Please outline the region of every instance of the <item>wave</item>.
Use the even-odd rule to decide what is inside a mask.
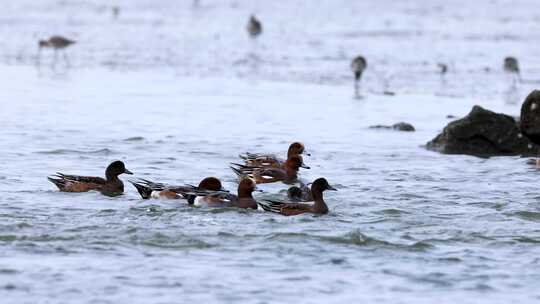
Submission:
[[[81,150],[67,149],[59,149],[40,151],[34,152],[38,154],[57,155],[78,154],[83,154],[104,155],[108,155],[116,153],[112,150],[107,148],[102,149],[85,151]]]
[[[143,236],[145,235],[134,235],[130,238],[130,242],[138,245],[142,245],[152,247],[162,248],[169,249],[205,249],[215,247],[215,245],[206,242],[195,238],[183,235],[176,235],[172,236],[166,235],[162,233],[156,233],[148,237]]]
[[[341,236],[328,236],[314,235],[306,233],[275,233],[270,235],[267,239],[276,240],[295,241],[298,239],[308,239],[332,244],[343,245],[350,245],[371,247],[380,248],[394,249],[418,251],[424,251],[434,247],[434,246],[425,241],[421,241],[410,244],[399,244],[393,243],[368,236],[358,230],[354,230]]]
[[[519,211],[509,214],[512,216],[516,216],[522,219],[532,221],[540,221],[540,212],[526,211]]]

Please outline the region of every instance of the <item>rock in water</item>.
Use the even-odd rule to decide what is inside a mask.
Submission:
[[[415,130],[414,126],[412,124],[404,122],[400,122],[390,126],[386,125],[377,125],[371,126],[368,128],[373,129],[391,129],[399,131],[412,132],[416,131]]]
[[[449,123],[440,134],[426,145],[427,149],[446,154],[462,154],[479,156],[483,157],[498,156],[510,156],[514,155],[531,156],[538,155],[540,147],[532,142],[526,137],[522,135],[515,119],[511,116],[492,112],[479,106],[474,106],[470,113],[465,117]],[[535,130],[540,133],[540,127]]]
[[[410,132],[414,132],[415,130],[414,126],[411,124],[404,122],[400,122],[395,124],[391,127],[395,130]]]
[[[521,117],[520,126],[521,132],[533,142],[540,145],[540,91],[535,90],[528,95],[523,104],[521,110]]]

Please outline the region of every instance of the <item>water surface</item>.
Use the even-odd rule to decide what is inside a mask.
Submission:
[[[500,66],[505,55],[516,55],[522,60],[524,78],[533,80],[538,71],[538,19],[529,1],[431,2],[409,1],[398,4],[381,1],[352,4],[347,1],[240,2],[203,0],[195,10],[189,1],[174,5],[148,1],[124,1],[118,21],[112,19],[108,2],[88,6],[78,2],[20,1],[8,4],[0,17],[3,35],[0,71],[0,296],[7,303],[85,302],[96,303],[258,302],[342,303],[362,300],[387,303],[530,303],[540,300],[537,284],[540,278],[540,210],[536,171],[518,157],[481,158],[431,153],[421,147],[448,123],[447,115],[464,116],[474,104],[517,116],[520,101],[537,84],[527,83],[512,89]],[[172,183],[194,183],[206,176],[219,176],[230,190],[236,187],[235,175],[227,167],[242,151],[285,152],[289,142],[303,140],[313,157],[304,160],[313,169],[300,172],[307,182],[324,175],[340,191],[326,194],[329,215],[286,217],[255,211],[190,208],[181,201],[142,200],[129,184],[123,197],[109,198],[96,193],[59,193],[45,177],[57,171],[100,176],[109,162],[120,158],[139,177]],[[62,61],[51,67],[51,53],[44,53],[38,68],[35,64],[35,40],[52,33],[62,33],[81,41],[69,51],[69,68]],[[366,55],[370,64],[364,83],[363,99],[354,99],[348,67],[350,58],[360,52]],[[252,11],[262,18],[266,29],[261,41],[252,44],[243,33],[244,22]],[[418,131],[410,133],[368,129],[372,125],[400,122],[411,122]],[[264,185],[265,196],[282,197],[285,185]],[[436,62],[449,62],[451,69],[444,83],[437,73]],[[396,92],[395,97],[380,94],[387,89]]]

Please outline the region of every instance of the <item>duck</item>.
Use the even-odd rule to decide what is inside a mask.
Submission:
[[[246,29],[248,33],[249,36],[253,39],[257,38],[260,34],[262,34],[263,29],[262,28],[262,23],[253,15],[251,15],[247,24]]]
[[[359,90],[360,90],[359,86],[363,73],[367,67],[367,61],[363,56],[359,55],[352,60],[350,66],[352,71],[354,75],[354,81],[355,96],[359,98]]]
[[[310,167],[304,164],[302,156],[298,155],[293,155],[284,163],[283,168],[268,167],[262,166],[248,166],[235,163],[232,163],[230,167],[240,178],[248,177],[253,179],[258,184],[280,182],[291,184],[298,181],[298,172],[300,168],[310,169]]]
[[[224,192],[212,192],[210,191],[206,194],[198,193],[193,205],[201,207],[233,207],[245,209],[258,209],[257,201],[253,197],[253,192],[262,190],[257,189],[257,184],[250,178],[243,178],[238,185],[237,195]]]
[[[288,199],[292,202],[308,202],[313,201],[313,198],[311,190],[307,185],[302,184],[299,186],[294,186],[290,187],[287,191],[287,195]]]
[[[195,193],[202,191],[216,191],[229,192],[224,189],[220,180],[215,177],[206,177],[200,182],[198,186],[189,185],[177,186],[171,186],[161,183],[157,183],[143,179],[129,181],[137,190],[143,199],[148,199],[152,198],[157,199],[187,199],[189,204],[194,204]]]
[[[336,191],[338,190],[331,186],[325,178],[318,178],[312,183],[311,188],[312,197],[314,198],[313,204],[293,202],[282,202],[265,200],[265,202],[258,202],[259,206],[265,211],[272,212],[287,216],[290,216],[308,213],[320,215],[328,213],[328,208],[323,197],[323,192],[327,190]]]
[[[246,166],[257,167],[269,167],[282,168],[286,160],[284,160],[272,154],[268,154],[254,153],[247,152],[238,156],[244,160]],[[287,153],[287,159],[295,155],[300,155],[304,154],[311,157],[311,154],[305,152],[305,147],[303,143],[299,142],[294,142],[290,144]]]
[[[61,192],[85,192],[93,190],[98,191],[107,196],[115,196],[123,194],[124,190],[124,183],[117,177],[122,174],[134,174],[127,169],[122,161],[113,161],[106,169],[105,174],[105,178],[89,176],[69,175],[58,172],[54,175],[48,176],[48,180],[55,184]]]

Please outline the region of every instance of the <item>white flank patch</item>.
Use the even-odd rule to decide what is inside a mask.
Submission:
[[[160,196],[160,192],[158,191],[152,191],[150,197],[154,199],[158,199],[162,198]]]

